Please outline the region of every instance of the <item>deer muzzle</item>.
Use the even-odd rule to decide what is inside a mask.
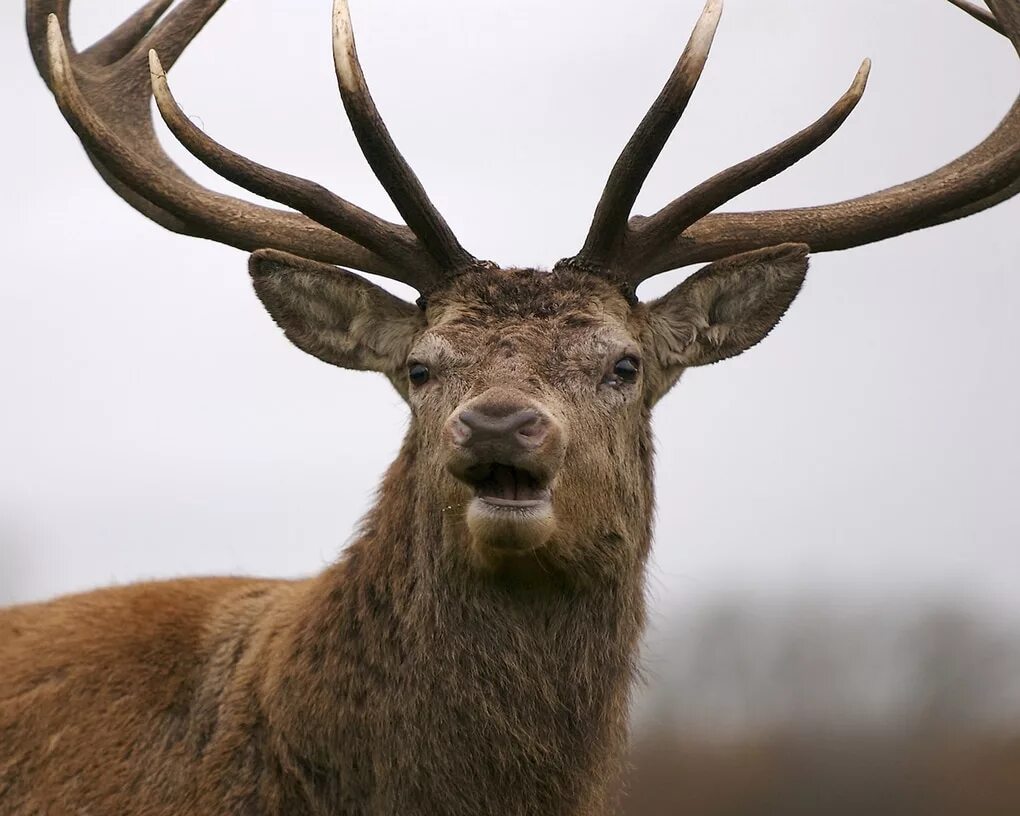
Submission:
[[[564,435],[560,423],[544,408],[521,394],[504,389],[491,389],[482,395],[459,407],[448,420],[445,430],[449,453],[447,464],[449,472],[473,491],[474,497],[468,507],[468,522],[473,531],[501,548],[518,548],[525,542],[533,546],[545,539],[552,528],[552,484],[564,458]],[[532,528],[532,534],[525,535],[526,528]]]

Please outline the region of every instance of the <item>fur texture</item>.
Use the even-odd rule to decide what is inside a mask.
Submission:
[[[575,271],[510,270],[466,273],[432,296],[425,315],[351,274],[276,253],[258,253],[252,262],[257,292],[294,343],[330,363],[385,372],[408,401],[412,417],[407,437],[353,543],[325,573],[303,582],[202,579],[133,585],[0,611],[0,815],[75,813],[160,816],[175,814],[500,814],[504,816],[592,816],[606,812],[626,734],[628,699],[644,617],[643,588],[653,506],[650,410],[683,366],[731,355],[760,340],[792,300],[807,265],[800,249],[721,265],[655,304],[631,306],[610,284]],[[449,443],[442,430],[461,405],[496,388],[515,391],[557,419],[566,440],[551,492],[556,528],[540,550],[496,554],[471,535],[464,518],[472,491],[448,473]],[[613,380],[614,364],[624,355],[641,360],[641,376],[633,383]],[[419,388],[406,383],[407,361],[427,364],[433,376]],[[724,337],[706,354],[702,337]]]

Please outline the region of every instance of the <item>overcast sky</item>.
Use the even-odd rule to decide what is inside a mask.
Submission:
[[[0,61],[3,83],[3,318],[0,323],[0,601],[29,600],[114,582],[197,573],[309,574],[336,556],[362,512],[406,425],[406,409],[381,376],[336,370],[294,349],[273,325],[251,292],[242,252],[162,231],[104,187],[34,71],[24,37],[21,5],[13,0],[0,7]],[[866,600],[950,593],[1020,613],[1020,392],[1016,354],[1020,346],[1020,205],[1013,202],[960,223],[840,254],[815,256],[807,286],[777,331],[745,356],[691,374],[657,409],[659,515],[652,592],[660,610],[722,590],[767,596],[802,593]],[[465,246],[505,264],[548,265],[578,249],[611,163],[671,70],[701,7],[699,0],[485,0],[351,0],[363,65],[390,130]],[[1020,79],[1016,56],[1005,41],[940,0],[729,0],[713,54],[694,100],[638,200],[638,212],[649,212],[710,174],[784,138],[814,119],[844,91],[865,55],[875,63],[866,99],[837,136],[792,171],[737,200],[740,209],[819,203],[866,192],[927,172],[982,140],[1009,107]],[[180,103],[214,138],[262,162],[311,177],[384,216],[397,217],[357,150],[337,100],[330,54],[329,0],[249,0],[228,3],[170,75]],[[139,0],[74,0],[73,29],[81,45],[114,26]],[[682,279],[677,271],[644,286],[643,296],[658,294]],[[211,177],[178,149],[173,151],[198,178]]]

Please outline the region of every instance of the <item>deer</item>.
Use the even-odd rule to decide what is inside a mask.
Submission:
[[[38,814],[479,814],[592,816],[613,811],[627,736],[629,699],[638,671],[654,511],[651,410],[689,368],[716,363],[753,348],[773,330],[802,288],[811,254],[848,249],[977,214],[1020,193],[1020,99],[980,145],[929,175],[851,200],[806,208],[742,213],[717,211],[737,195],[781,173],[826,142],[849,117],[865,91],[870,64],[866,60],[845,94],[808,127],[764,152],[715,175],[649,216],[632,215],[637,194],[694,92],[720,23],[723,0],[708,0],[676,67],[612,168],[581,250],[547,270],[498,266],[466,251],[398,150],[373,101],[359,63],[347,0],[333,0],[333,53],[339,93],[361,150],[404,222],[384,221],[315,182],[258,164],[215,141],[186,117],[171,91],[166,74],[224,0],[153,0],[89,48],[78,51],[69,37],[69,0],[27,0],[27,32],[36,65],[65,118],[105,182],[132,207],[166,229],[247,251],[254,292],[293,345],[332,366],[384,374],[408,406],[411,420],[402,444],[353,540],[324,572],[303,580],[200,578],[139,583],[0,610],[0,815]],[[154,130],[152,100],[176,140],[218,175],[287,209],[280,209],[217,193],[196,183],[165,153]],[[951,1],[1020,50],[1020,6],[1012,0]],[[639,302],[636,287],[653,276],[698,264],[699,269],[658,300]],[[357,273],[408,283],[421,296],[411,304]]]

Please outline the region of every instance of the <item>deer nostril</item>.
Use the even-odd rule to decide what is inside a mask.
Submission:
[[[485,425],[485,415],[473,409],[466,409],[460,413],[455,424],[462,426],[468,435],[473,431]]]
[[[455,444],[462,446],[466,445],[469,441],[472,435],[472,430],[471,425],[464,421],[463,416],[457,416],[450,424],[450,432]]]
[[[517,436],[523,439],[528,445],[538,445],[545,438],[548,424],[543,417],[533,411],[521,412],[526,415],[521,417],[520,423],[516,428],[516,432]]]

